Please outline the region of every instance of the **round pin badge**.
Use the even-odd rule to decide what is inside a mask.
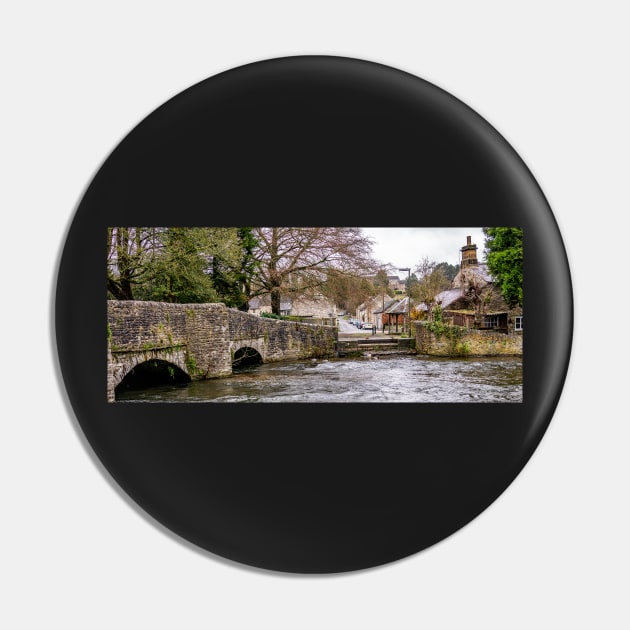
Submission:
[[[492,125],[454,95],[419,77],[372,61],[334,56],[294,56],[254,62],[207,78],[161,104],[124,137],[99,168],[80,200],[65,239],[57,275],[55,325],[59,365],[69,402],[89,445],[113,480],[149,517],[202,551],[248,566],[290,573],[339,573],[375,567],[421,552],[467,525],[499,497],[523,469],[545,433],[560,398],[570,358],[573,324],[571,279],[563,241],[550,206],[526,164]]]

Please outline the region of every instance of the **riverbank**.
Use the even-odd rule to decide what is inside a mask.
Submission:
[[[416,354],[439,357],[493,357],[498,356],[523,357],[523,333],[506,333],[487,330],[466,329],[461,327],[444,325],[441,330],[433,332],[424,322],[412,322],[412,337],[403,336],[402,333],[387,333],[379,330],[374,334],[370,330],[338,331],[337,356],[363,356],[367,353],[372,355],[397,354]]]

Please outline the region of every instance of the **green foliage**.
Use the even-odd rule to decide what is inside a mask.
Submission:
[[[253,256],[253,250],[257,243],[252,234],[252,228],[144,227],[112,227],[107,230],[108,253],[107,276],[108,297],[121,300],[148,300],[183,303],[220,302],[246,310],[250,291],[249,285],[256,266]]]
[[[338,278],[351,278],[351,284],[326,287],[331,295],[345,294],[343,300],[334,300],[339,304],[352,301],[354,308],[372,294],[372,286],[364,277],[375,269],[370,256],[369,240],[362,235],[359,228],[339,228],[163,227],[109,227],[107,231],[107,298],[119,300],[146,300],[181,303],[221,302],[246,312],[251,296],[271,295],[273,312],[279,313],[281,295],[306,295],[321,292],[327,280],[332,280],[329,272],[338,272]]]
[[[453,326],[442,321],[442,307],[438,304],[433,310],[433,320],[428,322],[423,322],[420,324],[428,329],[437,337],[444,337],[449,340],[450,354],[464,356],[470,354],[470,345],[465,341],[461,341],[464,334],[468,329],[463,326]]]
[[[437,264],[426,257],[419,262],[416,268],[419,278],[416,282],[410,282],[411,286],[412,296],[420,303],[424,303],[428,310],[429,319],[434,319],[432,311],[436,308],[435,304],[437,295],[450,286],[450,281],[445,274],[444,267],[445,263]]]
[[[160,237],[160,229],[144,227],[109,227],[107,231],[107,293],[109,297],[119,300],[134,300],[134,289],[146,279],[149,273],[148,268],[154,252],[159,245]]]
[[[197,368],[196,363],[194,358],[191,354],[187,354],[186,357],[186,366],[191,377],[195,375]]]
[[[260,316],[264,318],[274,319],[279,320],[283,319],[283,317],[274,313],[268,312],[262,312]]]
[[[452,338],[460,334],[459,327],[449,325],[439,321],[431,321],[422,323],[427,327],[427,329],[437,336],[445,336],[449,338]]]
[[[376,293],[385,294],[392,296],[394,292],[390,287],[389,280],[387,273],[384,269],[379,269],[376,274],[374,279],[372,283]]]
[[[435,265],[435,270],[442,273],[446,279],[450,282],[453,280],[459,271],[459,265],[452,265],[446,262],[442,262]]]
[[[486,262],[490,271],[495,278],[504,299],[509,306],[523,305],[523,228],[502,227],[492,228],[485,227],[483,231],[486,237],[485,248]]]
[[[212,280],[215,289],[226,306],[236,308],[247,312],[251,291],[251,281],[260,266],[260,262],[254,258],[254,250],[258,246],[258,242],[253,233],[253,228],[247,227],[237,228],[237,239],[240,256],[236,260],[232,254],[226,258],[220,254],[214,255],[212,267]]]
[[[455,346],[455,350],[456,354],[461,355],[469,355],[471,351],[470,345],[466,342],[462,342],[457,342]]]
[[[467,329],[464,327],[446,324],[442,322],[427,322],[423,323],[430,331],[438,337],[444,337],[449,341],[450,353],[454,355],[462,355],[471,353],[469,343],[460,341]]]
[[[210,233],[204,228],[169,228],[161,234],[162,247],[152,258],[150,265],[150,278],[137,289],[137,299],[183,303],[194,303],[218,301],[218,295],[213,286],[212,280],[208,272],[208,253],[210,249]]]
[[[467,329],[464,327],[447,324],[442,321],[442,310],[439,305],[434,308],[432,321],[424,322],[421,324],[424,326],[437,337],[444,337],[449,340],[451,354],[458,355],[465,355],[470,353],[470,346],[465,342],[460,341]]]

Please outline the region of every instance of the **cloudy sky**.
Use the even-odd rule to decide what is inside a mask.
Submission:
[[[459,264],[460,248],[467,243],[466,238],[469,234],[478,248],[477,253],[479,260],[483,262],[484,236],[481,228],[398,228],[385,227],[381,228],[361,228],[365,234],[374,240],[373,247],[373,256],[383,264],[390,263],[397,268],[404,267],[411,267],[412,273],[420,261],[425,257],[432,261],[453,264]],[[406,276],[406,272],[401,272],[400,277]]]

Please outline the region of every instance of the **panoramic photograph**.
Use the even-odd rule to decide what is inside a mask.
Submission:
[[[284,402],[349,403],[523,403],[523,233],[518,227],[409,228],[297,227],[111,227],[107,231],[107,400],[112,403],[280,403]]]

